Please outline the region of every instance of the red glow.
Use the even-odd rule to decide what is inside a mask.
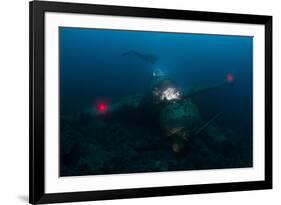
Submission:
[[[92,107],[93,111],[98,115],[103,115],[107,114],[110,108],[110,100],[107,98],[101,96],[97,98],[93,101]]]
[[[102,113],[106,112],[107,110],[107,105],[104,103],[99,103],[97,106],[97,110]]]
[[[229,72],[226,76],[226,81],[230,83],[232,83],[234,80],[234,76],[230,73]]]

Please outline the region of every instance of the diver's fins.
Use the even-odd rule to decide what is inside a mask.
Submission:
[[[208,121],[205,123],[200,127],[198,128],[200,129],[195,130],[195,133],[194,131],[195,135],[201,134],[200,133],[204,130],[214,121],[222,115],[222,112],[221,112],[217,114]]]

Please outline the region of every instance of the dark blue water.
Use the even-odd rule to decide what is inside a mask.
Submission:
[[[253,38],[244,36],[232,36],[151,32],[70,28],[60,28],[59,32],[60,38],[60,107],[62,116],[70,116],[81,112],[91,107],[98,98],[105,98],[114,103],[123,97],[133,95],[137,93],[144,93],[148,91],[153,68],[160,68],[183,88],[189,88],[208,85],[224,81],[227,74],[231,73],[235,80],[231,87],[215,90],[198,97],[193,101],[199,106],[203,119],[209,119],[217,113],[222,111],[222,116],[218,123],[223,129],[232,131],[237,138],[244,136],[240,141],[242,145],[244,140],[248,150],[245,155],[251,155],[252,122],[252,96]],[[151,64],[139,58],[120,55],[128,51],[135,51],[145,54],[153,54],[159,59],[155,64]],[[252,156],[248,156],[249,160],[241,166],[248,166],[251,162]],[[78,175],[85,172],[77,170],[70,173]],[[77,147],[76,154],[80,153]]]

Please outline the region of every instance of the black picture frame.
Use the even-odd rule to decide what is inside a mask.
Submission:
[[[29,177],[29,202],[32,204],[39,204],[61,202],[68,202],[98,200],[146,197],[176,195],[206,193],[268,189],[272,189],[272,17],[259,15],[238,14],[207,12],[176,10],[148,8],[143,8],[116,6],[112,6],[85,4],[54,2],[32,1],[29,8],[30,14],[30,87],[30,120],[30,139],[29,150],[30,154]],[[45,104],[44,65],[45,61],[44,56],[44,35],[45,29],[44,16],[45,12],[58,12],[69,13],[92,14],[98,14],[119,16],[149,17],[154,18],[192,20],[228,22],[265,25],[265,134],[265,180],[261,181],[253,181],[228,183],[190,185],[161,187],[128,189],[99,191],[89,191],[65,193],[57,193],[49,194],[45,193],[45,183],[44,179],[45,175],[44,153],[44,133],[45,129],[44,124],[45,111],[44,110]]]

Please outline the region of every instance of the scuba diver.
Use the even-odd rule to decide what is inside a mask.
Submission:
[[[192,98],[197,95],[202,94],[221,87],[232,84],[234,80],[233,74],[228,74],[223,82],[195,89],[185,90],[178,86],[176,82],[169,78],[169,76],[160,69],[156,68],[152,71],[152,83],[150,91],[144,95],[137,95],[128,97],[110,105],[106,105],[102,103],[97,105],[96,109],[92,109],[87,112],[89,114],[93,117],[97,117],[105,115],[113,114],[116,112],[120,113],[131,112],[129,113],[136,112],[140,115],[147,113],[152,115],[144,119],[149,120],[153,118],[157,120],[164,137],[169,137],[171,140],[171,147],[174,152],[181,152],[189,141],[203,132],[212,137],[213,132],[209,132],[211,126],[211,123],[221,116],[219,112],[206,122],[201,119],[200,113],[198,107],[194,103]],[[154,66],[158,58],[156,56],[149,54],[144,54],[134,51],[130,51],[120,55],[124,57],[136,57],[146,62],[152,66]]]
[[[146,62],[151,64],[155,64],[156,63],[158,59],[155,55],[151,54],[144,54],[134,51],[127,51],[129,52],[122,53],[121,56],[134,56]]]

